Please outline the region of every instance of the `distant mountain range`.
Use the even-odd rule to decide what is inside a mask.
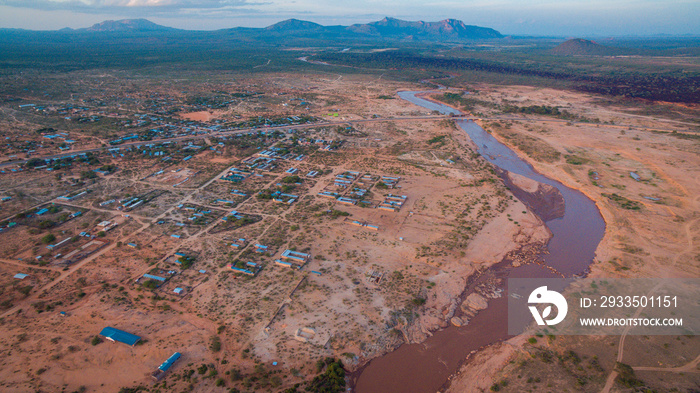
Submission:
[[[99,23],[87,28],[77,29],[63,29],[53,33],[75,34],[80,33],[110,33],[119,35],[150,34],[160,35],[165,34],[193,34],[198,36],[207,35],[215,36],[226,35],[230,38],[259,39],[295,38],[316,39],[349,39],[372,40],[382,39],[412,41],[456,41],[486,39],[496,39],[504,37],[497,31],[490,28],[470,25],[466,25],[461,21],[453,19],[448,19],[437,22],[407,21],[387,17],[379,21],[365,24],[357,24],[349,26],[325,26],[312,22],[295,19],[286,20],[264,28],[245,28],[239,27],[210,31],[199,31],[183,30],[159,25],[145,19],[128,19],[115,21],[110,20]],[[0,29],[17,31],[17,29]]]

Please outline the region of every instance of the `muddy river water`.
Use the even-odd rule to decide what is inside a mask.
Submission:
[[[460,327],[451,326],[436,332],[421,344],[404,344],[394,351],[371,361],[356,375],[353,385],[355,393],[429,393],[439,391],[469,354],[487,345],[510,338],[507,332],[507,297],[489,300],[489,306],[469,320],[468,325]],[[479,153],[489,162],[502,170],[512,172],[551,186],[559,191],[564,201],[564,214],[544,222],[553,234],[547,245],[548,253],[542,255],[545,264],[568,277],[585,274],[593,260],[596,249],[604,234],[605,223],[594,202],[579,191],[570,188],[535,171],[533,167],[475,123],[468,120],[456,120],[457,125],[466,132],[477,147]],[[531,277],[553,277],[552,271],[539,265],[525,265],[514,269],[504,262],[492,266],[484,275],[500,278]],[[435,110],[445,114],[460,114],[459,110],[417,96],[423,92],[399,92],[401,98],[430,110]],[[526,199],[522,201],[530,206]]]

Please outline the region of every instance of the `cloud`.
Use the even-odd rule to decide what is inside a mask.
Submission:
[[[190,14],[194,11],[232,11],[239,9],[248,8],[247,11],[251,11],[250,7],[269,4],[265,2],[252,2],[248,0],[0,0],[0,6],[7,6],[20,8],[50,11],[63,10],[81,13],[98,14],[111,13],[129,15],[160,15],[167,14],[174,16],[180,13]]]

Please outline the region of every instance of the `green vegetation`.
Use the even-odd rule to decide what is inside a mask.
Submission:
[[[329,215],[333,218],[343,217],[350,216],[350,213],[343,211],[334,209],[330,211]]]
[[[431,145],[437,143],[441,143],[441,145],[444,145],[444,141],[447,136],[448,135],[438,135],[440,136],[436,136],[428,140],[427,143]]]
[[[92,179],[97,177],[97,175],[95,172],[91,171],[82,171],[81,174],[81,179]]]
[[[186,269],[190,268],[194,263],[195,262],[195,258],[190,256],[182,256],[177,259],[179,263],[180,263],[183,270]]]
[[[569,164],[574,165],[582,165],[588,162],[588,160],[579,156],[573,155],[565,155],[566,162]]]
[[[398,69],[405,73],[409,70],[422,70],[424,75],[431,71],[450,72],[480,76],[482,80],[488,80],[497,83],[516,83],[534,85],[561,85],[583,91],[605,95],[673,102],[700,102],[700,75],[696,72],[689,72],[680,67],[664,66],[658,63],[636,63],[629,61],[616,64],[605,62],[607,69],[601,73],[600,66],[601,62],[596,58],[573,61],[569,58],[558,58],[529,50],[528,53],[508,51],[502,53],[469,51],[469,53],[454,51],[452,57],[427,51],[406,48],[401,50],[371,53],[348,53],[326,52],[318,54],[315,58],[331,63],[349,66],[384,69]],[[456,77],[454,83],[460,83]]]
[[[617,203],[621,208],[629,210],[640,210],[642,205],[638,202],[630,200],[626,198],[615,193],[609,194],[604,193],[601,195]]]
[[[25,296],[25,297],[29,295],[29,294],[33,288],[33,286],[29,285],[27,285],[19,288],[19,292]]]
[[[302,180],[299,176],[295,175],[291,176],[288,176],[284,177],[281,181],[286,184],[300,183]]]
[[[216,335],[211,338],[210,347],[210,349],[215,353],[220,351],[222,347],[222,344],[219,336]]]
[[[493,392],[500,391],[502,387],[506,387],[508,384],[507,380],[502,380],[501,382],[495,383],[490,387],[490,391],[495,391]]]
[[[37,158],[33,158],[29,160],[25,163],[26,168],[27,167],[32,168],[45,165],[45,160],[43,159]]]
[[[635,373],[632,367],[624,363],[616,362],[615,369],[619,373],[617,380],[619,382],[624,386],[628,388],[635,388],[640,387],[645,385],[644,382],[636,378]]]
[[[325,372],[315,377],[309,384],[307,391],[318,393],[340,393],[345,391],[345,371],[341,362],[331,358],[327,358],[323,361],[319,361],[321,366],[321,371],[324,364],[326,367]],[[317,361],[317,371],[319,368],[319,364]]]
[[[273,191],[269,189],[267,189],[259,192],[255,197],[261,200],[270,200],[274,197],[272,197]]]
[[[47,234],[41,238],[42,243],[46,244],[50,244],[54,241],[56,240],[56,236],[50,233],[48,234]]]
[[[502,112],[508,113],[534,114],[539,115],[550,116],[566,120],[588,121],[588,120],[564,110],[560,110],[558,106],[536,105],[520,107],[515,105],[508,104],[501,108]]]
[[[159,284],[156,280],[150,279],[148,280],[146,280],[143,284],[142,283],[143,287],[150,289],[156,289],[159,285]]]
[[[487,101],[481,100],[471,97],[466,97],[462,95],[454,93],[445,93],[436,97],[437,99],[450,105],[456,107],[461,110],[471,111],[478,105],[486,107],[494,107],[493,103]]]

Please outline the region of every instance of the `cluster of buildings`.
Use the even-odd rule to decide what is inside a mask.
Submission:
[[[310,258],[309,254],[288,249],[281,253],[280,258],[274,260],[275,265],[296,269],[300,269],[307,263]],[[262,264],[257,262],[252,262],[238,262],[234,264],[228,264],[227,267],[235,272],[251,276],[256,276],[262,269]],[[266,245],[254,244],[254,251],[263,254],[267,253],[269,249]],[[231,244],[231,246],[237,249],[244,247],[245,243],[245,239],[239,239]]]
[[[215,214],[210,210],[200,206],[188,204],[181,204],[176,207],[180,210],[183,211],[187,214],[186,220],[199,225],[208,224],[212,214]],[[187,226],[183,223],[176,223],[176,225],[181,226]],[[239,214],[234,211],[230,214]]]
[[[299,197],[296,195],[291,194],[283,193],[280,191],[276,191],[271,194],[273,200],[277,202],[290,205],[296,201]]]
[[[310,138],[300,138],[299,141],[300,145],[305,146],[311,145],[315,145],[319,146],[319,149],[323,151],[335,151],[343,145],[344,141],[342,140],[329,140]]]
[[[343,173],[336,175],[334,181],[334,186],[340,189],[346,189],[359,177],[360,173],[355,171],[347,171]]]
[[[239,168],[231,167],[228,172],[221,177],[222,180],[224,180],[236,183],[241,182],[253,174],[250,172],[238,169]]]
[[[360,203],[367,205],[372,205],[371,201],[365,200],[369,194],[369,190],[375,183],[383,188],[396,188],[401,177],[383,176],[379,177],[369,174],[361,175],[361,173],[356,171],[346,171],[335,176],[333,180],[333,184],[317,194],[320,196],[331,199],[335,199],[338,203],[350,205],[356,205]],[[390,194],[382,200],[376,207],[384,210],[399,211],[406,201],[407,197],[403,195],[396,195]]]
[[[300,269],[307,263],[310,258],[309,254],[288,249],[281,253],[280,259],[275,259],[275,264],[280,266],[292,268]]]
[[[131,197],[123,199],[119,200],[120,205],[116,209],[122,211],[129,211],[134,209],[144,204],[144,200],[140,197]],[[112,203],[115,201],[113,200],[109,201],[105,201],[107,205]],[[102,206],[102,204],[99,205]]]
[[[242,160],[242,163],[246,165],[250,169],[258,169],[264,171],[271,171],[276,168],[276,158],[264,157],[253,156]]]
[[[396,195],[390,194],[385,197],[384,201],[377,207],[379,209],[393,211],[399,211],[406,201],[408,196],[402,195]]]
[[[258,263],[248,261],[244,263],[240,266],[233,264],[226,265],[233,271],[251,276],[255,276],[262,269],[262,265]]]

